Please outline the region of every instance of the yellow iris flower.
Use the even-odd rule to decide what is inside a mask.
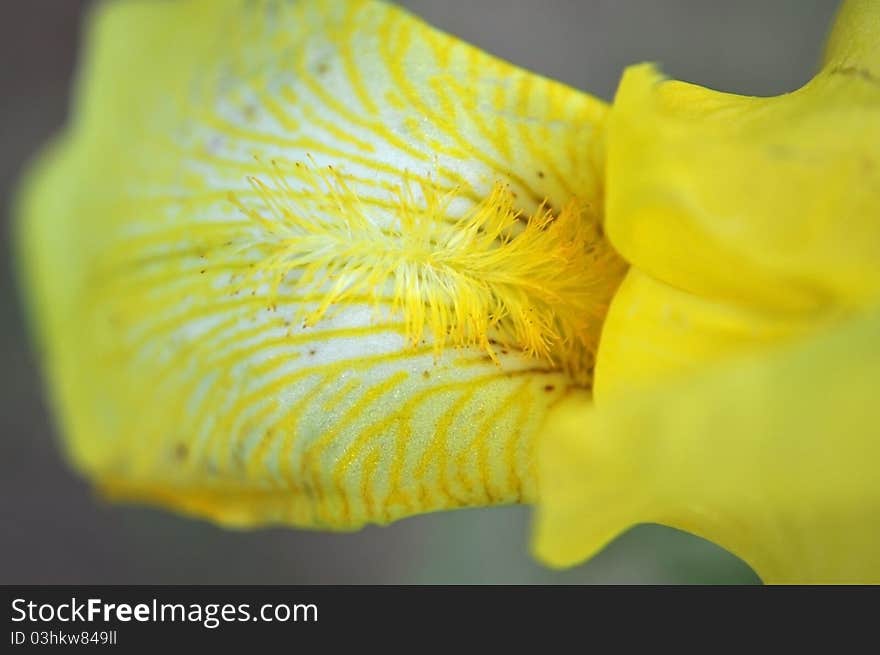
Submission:
[[[800,90],[774,98],[741,97],[664,79],[650,66],[635,66],[624,72],[607,125],[605,228],[612,244],[632,265],[611,306],[603,328],[595,373],[595,403],[571,402],[553,417],[540,454],[541,499],[535,548],[550,564],[569,564],[590,555],[620,531],[637,522],[655,521],[703,535],[741,556],[767,582],[880,582],[880,408],[880,177],[880,2],[853,0],[842,6],[820,72]]]
[[[19,240],[24,279],[57,413],[72,462],[110,496],[154,502],[237,527],[272,523],[345,529],[438,509],[515,502],[537,504],[536,555],[553,565],[582,561],[631,524],[653,520],[704,535],[743,557],[767,581],[880,581],[880,486],[877,482],[880,362],[880,70],[880,6],[871,0],[851,0],[841,10],[821,72],[801,90],[776,98],[746,98],[665,80],[648,64],[627,69],[612,105],[497,60],[381,1],[188,0],[175,3],[107,2],[94,16],[71,126],[35,167],[22,190]]]

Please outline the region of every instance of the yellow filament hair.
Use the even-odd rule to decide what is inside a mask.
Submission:
[[[598,217],[590,205],[575,198],[556,212],[545,202],[528,218],[516,206],[516,197],[506,185],[498,183],[484,200],[458,219],[448,218],[455,191],[443,193],[427,182],[405,176],[394,192],[396,222],[383,225],[379,214],[362,202],[338,169],[297,163],[290,174],[305,184],[305,190],[294,190],[277,162],[273,160],[268,168],[270,184],[254,176],[248,179],[263,204],[263,211],[247,205],[231,192],[230,199],[260,227],[245,248],[259,251],[251,279],[269,280],[273,303],[282,284],[292,284],[297,292],[321,296],[321,302],[304,312],[305,324],[314,324],[329,311],[355,297],[369,296],[377,306],[390,297],[392,308],[402,314],[409,342],[415,347],[430,332],[437,356],[445,346],[482,348],[496,361],[494,346],[518,348],[531,357],[543,358],[553,367],[564,367],[580,384],[589,384],[600,327],[611,297],[626,267],[604,239]]]

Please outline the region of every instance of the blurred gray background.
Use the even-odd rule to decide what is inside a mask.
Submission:
[[[530,511],[523,507],[450,512],[408,519],[388,527],[341,535],[282,529],[233,532],[150,508],[108,505],[93,497],[87,484],[73,476],[62,461],[41,391],[41,381],[28,345],[12,264],[9,207],[11,193],[24,162],[63,124],[78,50],[80,25],[90,3],[86,0],[4,0],[0,5],[0,207],[2,218],[0,345],[0,583],[234,583],[754,583],[758,579],[741,561],[702,540],[660,526],[640,526],[619,538],[590,563],[562,572],[544,569],[528,553]],[[831,0],[408,0],[401,3],[437,26],[517,64],[610,100],[623,66],[645,60],[657,61],[673,77],[733,92],[764,95],[790,91],[805,82],[814,70],[837,1]]]

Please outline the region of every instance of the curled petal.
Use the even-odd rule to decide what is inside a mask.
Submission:
[[[541,489],[535,546],[538,556],[551,565],[566,566],[589,557],[620,532],[639,522],[656,522],[686,530],[716,542],[745,560],[768,583],[880,582],[880,487],[877,483],[877,463],[880,459],[880,409],[875,397],[880,374],[880,311],[876,310],[772,353],[738,358],[714,369],[591,408],[586,401],[570,400],[553,415],[537,451]]]

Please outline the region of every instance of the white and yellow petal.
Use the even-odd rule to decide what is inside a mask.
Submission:
[[[601,237],[597,127],[606,113],[601,102],[487,56],[387,4],[368,1],[191,0],[172,3],[115,2],[101,5],[94,18],[71,125],[26,181],[19,230],[24,276],[54,401],[72,460],[108,494],[157,502],[236,526],[274,523],[348,528],[436,509],[535,498],[532,443],[550,407],[566,395],[585,394],[602,316],[624,268]]]

